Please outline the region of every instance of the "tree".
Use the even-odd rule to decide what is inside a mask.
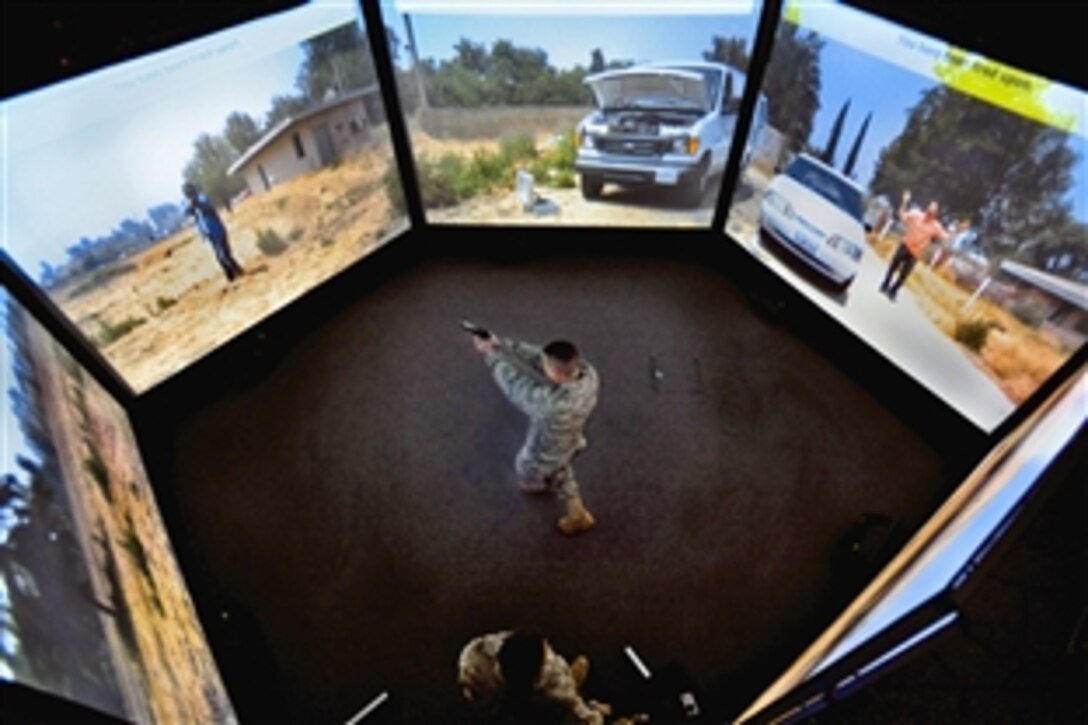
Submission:
[[[295,83],[302,96],[313,104],[325,100],[330,93],[339,95],[376,83],[376,74],[368,39],[360,27],[355,24],[348,24],[313,38],[303,43],[304,60]]]
[[[194,143],[194,155],[183,171],[184,180],[194,184],[200,189],[217,205],[224,206],[229,205],[231,199],[245,187],[245,182],[241,178],[229,176],[227,171],[231,165],[240,155],[224,137],[205,134],[200,135]]]
[[[268,131],[284,120],[305,111],[310,105],[305,97],[290,95],[278,95],[273,97],[270,109],[266,115],[264,129]]]
[[[457,54],[453,61],[468,71],[482,75],[487,72],[489,63],[489,54],[485,45],[472,42],[463,36],[454,47]]]
[[[800,35],[798,26],[790,23],[781,23],[776,32],[773,56],[764,73],[763,90],[768,100],[768,113],[770,125],[786,136],[787,146],[795,152],[805,146],[812,131],[814,117],[819,108],[820,76],[819,55],[825,43],[813,32]]]
[[[598,73],[604,71],[606,67],[606,63],[603,53],[600,48],[595,48],[591,54],[591,60],[589,68],[589,73]]]
[[[227,116],[223,133],[225,138],[239,155],[243,154],[255,143],[261,138],[261,130],[257,121],[245,113],[236,111]]]
[[[841,134],[850,103],[849,98],[841,108],[834,122],[830,132],[828,141],[823,150],[819,155],[820,159],[829,166],[834,166],[834,157]]]
[[[843,167],[843,174],[848,177],[852,177],[854,168],[856,164],[862,143],[872,118],[871,111],[866,117],[851,147]]]
[[[926,91],[920,101],[910,110],[904,131],[881,152],[871,185],[873,192],[895,198],[907,187],[922,205],[936,199],[945,213],[955,217],[971,217],[985,253],[995,259],[1018,256],[1031,247],[1053,239],[1072,222],[1064,197],[1073,186],[1073,169],[1077,157],[1069,145],[1068,133],[953,91],[942,85]]]
[[[744,38],[738,37],[727,38],[715,35],[712,40],[712,49],[703,52],[703,58],[707,61],[724,63],[743,72],[747,72],[750,60],[747,50],[747,44]]]
[[[175,232],[183,226],[185,219],[184,211],[177,203],[167,202],[147,209],[147,215],[153,225],[155,233],[160,239]]]
[[[435,106],[474,107],[490,105],[592,105],[592,93],[583,83],[588,71],[581,65],[568,70],[559,70],[550,65],[544,50],[516,46],[509,40],[498,40],[490,50],[463,37],[455,47],[456,56],[437,65],[433,59],[426,59],[419,66],[426,79],[428,101]]]

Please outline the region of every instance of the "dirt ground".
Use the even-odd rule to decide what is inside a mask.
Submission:
[[[513,190],[490,196],[477,197],[452,207],[427,210],[427,221],[432,223],[553,225],[560,226],[650,227],[709,228],[713,217],[717,186],[707,192],[698,208],[687,209],[667,192],[648,189],[638,190],[607,186],[602,197],[593,201],[584,199],[579,189],[564,189],[538,185],[535,189],[539,202],[531,210],[524,210]]]
[[[42,396],[42,407],[63,474],[75,538],[82,550],[90,577],[90,596],[97,602],[110,658],[126,708],[125,717],[136,722],[191,722],[230,723],[236,720],[177,564],[137,450],[136,442],[122,408],[88,375],[83,372],[40,327],[32,326],[31,353]],[[102,465],[98,478],[90,471],[92,458]]]
[[[135,256],[94,272],[106,282],[87,288],[87,278],[77,279],[51,293],[64,311],[97,346],[134,390],[142,393],[360,259],[408,227],[405,216],[393,212],[381,180],[392,161],[391,148],[382,144],[340,163],[291,180],[236,204],[231,212],[222,212],[234,253],[248,274],[229,284],[216,263],[212,250],[190,226]],[[267,252],[258,247],[258,235],[272,232],[286,246],[281,252]],[[108,339],[123,326],[136,326],[116,339]]]

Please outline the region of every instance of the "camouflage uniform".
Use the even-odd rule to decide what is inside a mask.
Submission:
[[[584,359],[576,379],[560,384],[547,379],[543,369],[543,351],[541,347],[504,338],[495,349],[486,355],[486,361],[498,386],[510,402],[529,417],[530,423],[527,437],[515,460],[515,468],[522,481],[529,484],[542,484],[557,492],[565,499],[580,496],[571,462],[574,456],[587,445],[583,430],[596,405],[599,383],[597,371]]]
[[[504,684],[497,656],[504,641],[512,634],[510,630],[480,636],[469,642],[460,653],[458,682],[476,706],[482,710],[494,712],[501,705]],[[534,686],[535,699],[547,704],[557,706],[570,715],[565,721],[590,725],[604,725],[603,714],[585,702],[578,691],[579,686],[567,661],[549,646],[538,678]]]

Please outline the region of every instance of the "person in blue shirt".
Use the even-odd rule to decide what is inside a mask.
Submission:
[[[246,272],[233,256],[229,243],[228,234],[225,226],[207,195],[201,192],[195,184],[188,182],[183,185],[182,190],[186,198],[185,213],[194,217],[196,225],[202,235],[212,247],[217,260],[228,280],[232,281]]]

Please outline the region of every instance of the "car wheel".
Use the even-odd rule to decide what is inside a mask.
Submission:
[[[588,200],[596,199],[600,197],[603,189],[604,183],[602,179],[596,176],[585,174],[581,174],[581,189],[583,197]]]

